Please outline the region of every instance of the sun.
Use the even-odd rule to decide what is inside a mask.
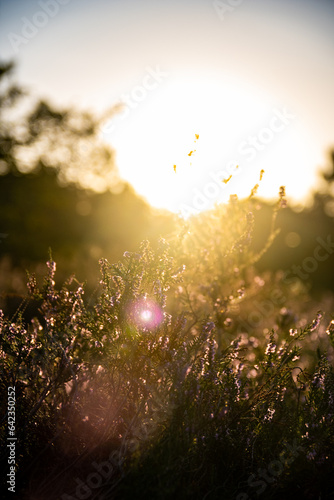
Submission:
[[[307,148],[300,122],[292,111],[269,95],[245,82],[228,77],[198,76],[181,77],[171,76],[157,88],[153,89],[137,104],[114,118],[111,127],[105,127],[104,136],[116,150],[116,161],[122,177],[133,185],[136,191],[154,207],[167,209],[185,217],[209,208],[217,202],[226,201],[231,193],[247,196],[260,174],[260,170],[265,170],[262,195],[269,197],[275,196],[280,185],[290,180],[296,197],[304,195],[310,182],[311,163],[313,156]],[[301,168],[304,175],[299,176]]]

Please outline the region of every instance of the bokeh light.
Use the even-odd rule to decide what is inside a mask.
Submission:
[[[146,330],[151,330],[156,328],[160,325],[163,320],[163,312],[160,306],[153,300],[146,297],[144,297],[130,303],[127,309],[127,314],[129,322],[139,328]]]

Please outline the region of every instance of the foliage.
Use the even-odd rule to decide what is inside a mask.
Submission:
[[[302,303],[307,294],[303,286],[286,287],[280,275],[258,274],[252,265],[259,256],[251,248],[255,203],[252,197],[245,203],[232,196],[230,203],[193,219],[168,240],[160,239],[155,248],[144,240],[137,252],[126,251],[121,261],[112,265],[105,259],[100,260],[101,278],[93,297],[85,300],[85,285],[72,277],[58,290],[55,284],[56,265],[50,255],[47,274],[41,286],[32,274],[28,281],[29,293],[40,309],[38,315],[28,324],[20,312],[10,318],[1,317],[1,390],[6,395],[8,386],[16,386],[17,434],[20,452],[17,456],[17,475],[22,498],[81,498],[84,490],[88,498],[172,498],[257,498],[329,498],[334,490],[332,475],[334,442],[333,421],[334,405],[333,326],[328,315],[303,310]],[[263,313],[259,321],[250,322],[249,314],[258,302],[262,304]],[[282,302],[267,301],[273,284],[280,290]],[[1,429],[1,439],[5,443],[7,430],[5,417]],[[100,470],[98,487],[90,478],[96,470]],[[283,189],[273,217],[284,203]],[[6,416],[6,401],[2,401],[1,414]],[[6,466],[6,450],[1,456]]]
[[[33,270],[40,276],[50,246],[58,263],[57,281],[63,283],[69,274],[74,272],[78,278],[87,280],[89,294],[89,285],[95,286],[98,259],[103,256],[111,260],[119,259],[126,247],[133,251],[142,240],[160,233],[162,227],[171,227],[173,218],[169,215],[153,214],[146,202],[137,196],[131,186],[120,180],[115,163],[115,151],[100,136],[103,119],[86,112],[74,109],[60,109],[48,103],[36,99],[13,83],[14,66],[0,63],[0,200],[0,306],[11,314],[21,302],[17,296],[25,293],[25,269]]]
[[[44,166],[55,170],[61,183],[78,185],[84,188],[90,188],[94,185],[99,191],[114,187],[120,182],[115,165],[115,156],[114,151],[98,138],[98,134],[102,118],[99,120],[89,113],[72,109],[58,109],[44,101],[35,100],[23,89],[13,83],[13,77],[14,65],[0,63],[0,106],[2,117],[0,129],[0,171],[1,175],[11,172],[17,175],[29,172],[36,172]],[[110,114],[117,112],[111,109]]]

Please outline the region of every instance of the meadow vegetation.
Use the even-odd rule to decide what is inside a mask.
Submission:
[[[16,386],[18,439],[20,452],[16,458],[20,486],[27,498],[99,498],[104,494],[109,498],[253,498],[260,494],[265,498],[329,498],[332,492],[334,387],[333,359],[334,323],[331,311],[305,312],[301,306],[305,292],[303,284],[295,282],[293,287],[280,283],[280,275],[259,275],[253,267],[257,257],[250,249],[253,226],[253,198],[244,203],[232,196],[230,203],[193,219],[168,241],[161,238],[155,250],[145,240],[136,252],[125,251],[123,258],[115,264],[100,259],[101,275],[93,298],[85,299],[85,285],[72,277],[58,290],[55,285],[56,264],[50,256],[44,283],[38,284],[34,276],[29,276],[28,286],[31,297],[39,304],[39,314],[27,325],[20,311],[12,318],[1,317],[1,391],[6,392],[8,386]],[[251,322],[254,301],[264,304],[274,283],[285,301]],[[276,210],[285,202],[282,188]],[[6,422],[0,429],[5,442]]]
[[[29,271],[27,281],[27,297],[15,311],[0,311],[0,394],[7,395],[8,387],[15,387],[16,407],[16,491],[21,499],[166,499],[173,498],[237,500],[260,499],[330,499],[334,492],[334,370],[334,305],[330,292],[313,297],[307,279],[273,268],[263,269],[258,265],[275,243],[278,219],[286,206],[285,188],[281,187],[275,204],[271,208],[271,220],[266,241],[254,246],[254,234],[258,229],[258,214],[263,206],[253,190],[248,199],[240,200],[233,194],[230,201],[184,222],[176,219],[158,239],[156,228],[151,239],[131,248],[124,246],[119,259],[96,258],[96,270],[89,270],[89,283],[73,275],[57,280],[58,268],[51,252],[42,275]],[[31,114],[28,133],[19,140],[9,127],[2,129],[2,160],[19,180],[23,172],[16,171],[15,148],[35,143],[45,131],[43,120],[62,134],[71,121],[53,113],[51,108],[38,106],[39,114]],[[1,397],[1,471],[7,469],[7,398]],[[77,140],[93,135],[94,127],[87,117],[85,128],[75,128]],[[16,97],[15,91],[8,92],[1,105]],[[45,175],[45,158],[36,162]],[[327,263],[330,269],[332,254],[328,246]],[[32,314],[26,315],[29,304],[33,304]],[[3,474],[3,490],[7,492],[6,478]]]

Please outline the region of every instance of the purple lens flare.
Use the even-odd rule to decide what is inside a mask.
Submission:
[[[154,300],[144,297],[134,301],[129,304],[127,311],[129,321],[138,327],[147,330],[153,329],[157,327],[162,322],[164,317],[163,312],[161,308]]]

